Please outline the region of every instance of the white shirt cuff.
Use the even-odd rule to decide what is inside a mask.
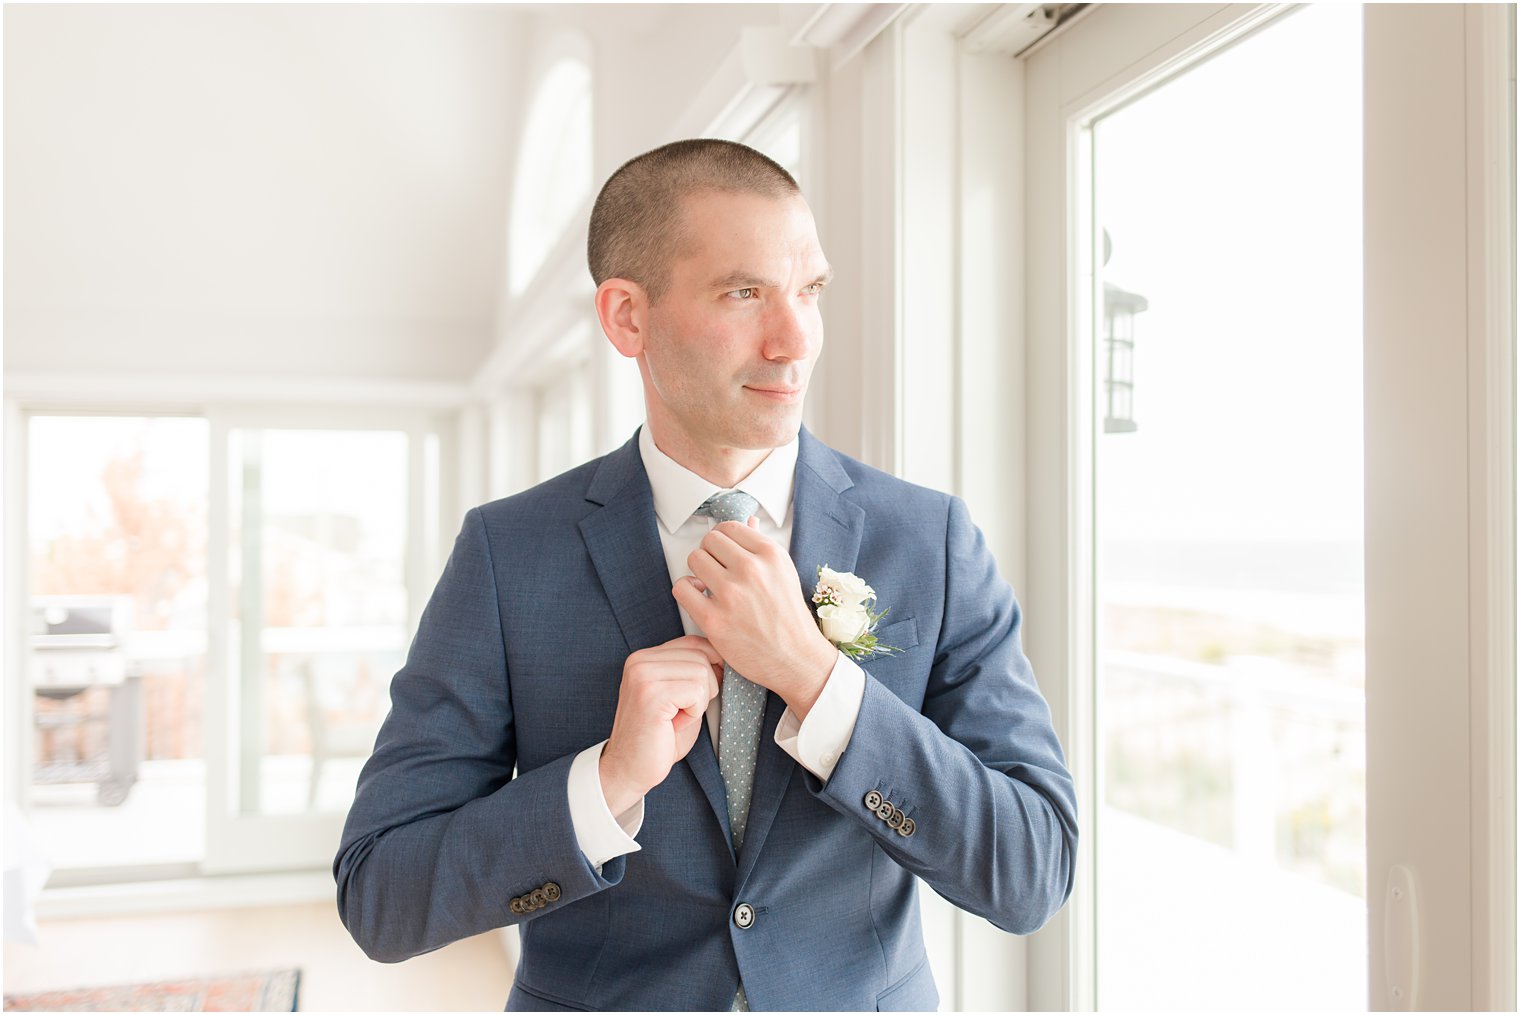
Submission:
[[[600,875],[602,864],[615,857],[640,850],[641,846],[633,837],[640,830],[644,816],[644,802],[642,798],[621,815],[614,817],[611,813],[600,782],[599,761],[605,740],[579,753],[572,763],[568,778],[568,796],[571,818],[578,845],[587,859]]]
[[[776,744],[802,766],[826,783],[850,741],[860,710],[865,684],[864,671],[841,651],[820,695],[805,720],[800,722],[790,707],[786,709],[778,723],[774,737]]]

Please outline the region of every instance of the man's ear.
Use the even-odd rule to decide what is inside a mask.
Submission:
[[[620,354],[629,358],[636,358],[642,354],[647,331],[648,312],[648,297],[642,286],[628,279],[610,278],[600,283],[594,298],[596,312],[605,335]]]

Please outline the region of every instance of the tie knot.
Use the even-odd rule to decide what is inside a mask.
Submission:
[[[758,501],[752,496],[740,490],[716,494],[702,503],[695,514],[711,517],[715,522],[732,521],[744,522],[755,514],[758,507]]]

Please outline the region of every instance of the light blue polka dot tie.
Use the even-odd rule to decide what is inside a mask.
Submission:
[[[725,663],[723,684],[721,689],[718,758],[725,789],[734,849],[737,855],[743,844],[752,793],[756,760],[765,706],[766,689],[746,679]],[[700,506],[695,513],[712,518],[715,522],[732,521],[744,522],[754,515],[759,503],[755,498],[741,491],[715,494]],[[750,1011],[749,1005],[741,983],[731,1011]]]

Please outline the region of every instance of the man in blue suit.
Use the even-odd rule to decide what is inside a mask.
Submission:
[[[831,275],[809,210],[788,173],[761,154],[727,141],[670,144],[627,163],[604,186],[591,216],[589,251],[601,327],[619,352],[639,362],[648,423],[622,448],[518,495],[471,510],[392,690],[393,706],[361,777],[335,866],[341,915],[371,957],[394,962],[489,929],[518,923],[523,945],[509,1010],[934,1009],[938,1000],[921,935],[916,878],[960,907],[1018,934],[1041,927],[1071,893],[1077,831],[1072,779],[1020,642],[1020,609],[959,499],[903,482],[825,447],[800,425],[803,397],[823,339],[818,300]],[[889,612],[875,634],[900,652],[854,659],[824,635],[809,603],[822,566],[859,575]],[[847,645],[858,629],[830,631]]]

